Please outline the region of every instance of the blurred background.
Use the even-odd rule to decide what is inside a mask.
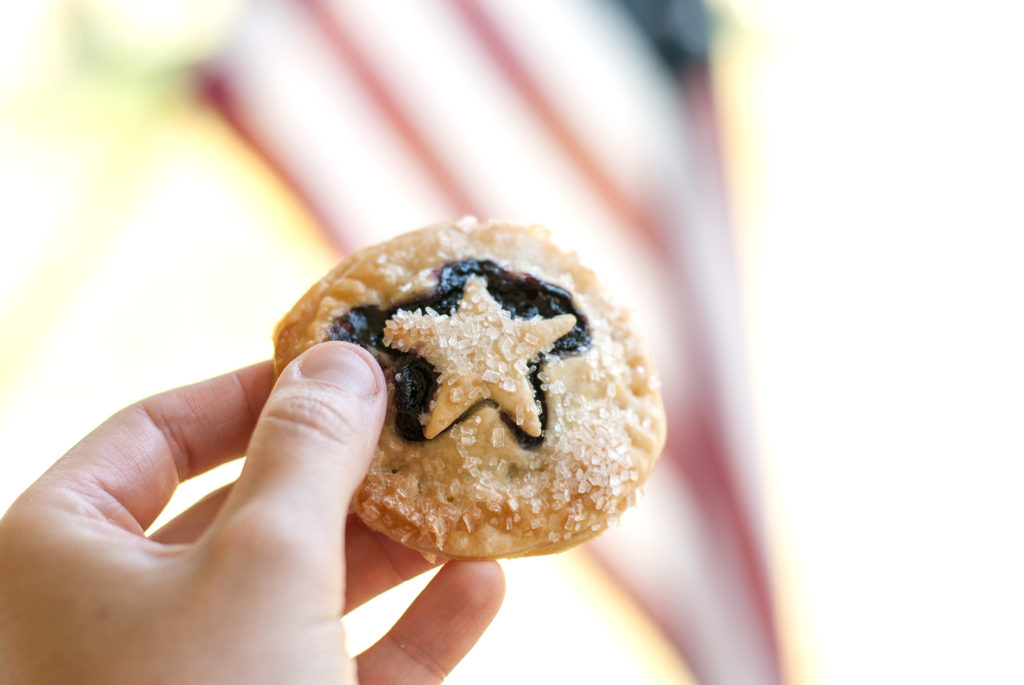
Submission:
[[[427,224],[468,214],[547,224],[558,244],[575,249],[637,317],[661,371],[670,423],[669,444],[637,509],[599,540],[564,555],[507,562],[508,596],[499,618],[449,682],[735,683],[1024,682],[1024,551],[1018,541],[1024,514],[1024,268],[1024,121],[1022,13],[1012,2],[811,2],[807,0],[563,0],[530,6],[509,0],[361,3],[322,0],[42,0],[3,5],[0,16],[0,511],[80,437],[118,408],[144,396],[269,357],[274,323],[345,252]],[[372,644],[426,580],[388,593],[347,619],[354,650]],[[183,486],[162,521],[238,472],[234,463]]]

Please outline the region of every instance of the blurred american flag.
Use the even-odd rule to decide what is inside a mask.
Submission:
[[[196,74],[195,91],[305,205],[339,251],[350,251],[426,224],[467,214],[543,223],[552,229],[556,243],[575,249],[625,305],[633,309],[661,371],[669,421],[669,442],[638,509],[587,548],[658,624],[704,684],[782,683],[759,494],[758,468],[752,444],[733,246],[717,138],[715,105],[708,56],[708,16],[698,2],[600,2],[577,0],[539,5],[502,0],[450,0],[446,2],[343,3],[326,0],[262,0],[248,5],[230,41]]]

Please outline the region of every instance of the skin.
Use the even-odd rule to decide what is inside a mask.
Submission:
[[[341,614],[432,566],[423,557],[370,530],[347,514],[349,500],[369,465],[384,416],[386,391],[379,367],[364,350],[342,343],[323,343],[288,365],[274,386],[269,362],[150,398],[120,411],[74,447],[18,499],[0,522],[0,683],[356,683],[407,683],[439,683],[470,649],[500,608],[505,583],[499,566],[492,562],[448,561],[382,640],[354,658],[346,652]],[[211,494],[156,533],[146,533],[180,483],[242,454],[248,455],[238,481]]]

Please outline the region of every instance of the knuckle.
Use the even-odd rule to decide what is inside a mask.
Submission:
[[[394,630],[384,635],[384,640],[390,642],[395,653],[401,656],[410,670],[420,676],[416,679],[421,682],[433,682],[440,683],[447,679],[450,670],[428,646],[422,645],[418,637],[407,635],[399,635]]]
[[[293,432],[318,441],[345,442],[358,430],[358,412],[347,399],[336,393],[315,390],[298,393],[288,393],[269,402],[264,411],[263,421],[279,425],[289,432]]]

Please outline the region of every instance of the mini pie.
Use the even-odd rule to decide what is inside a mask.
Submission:
[[[632,503],[662,449],[665,436],[664,410],[653,364],[626,311],[615,305],[575,255],[554,247],[545,228],[466,219],[425,228],[349,255],[308,291],[279,324],[275,336],[275,370],[278,374],[293,359],[318,342],[343,339],[363,346],[380,362],[388,382],[388,407],[382,434],[367,476],[352,499],[352,509],[369,527],[425,554],[474,560],[551,553],[579,544],[613,524]]]

